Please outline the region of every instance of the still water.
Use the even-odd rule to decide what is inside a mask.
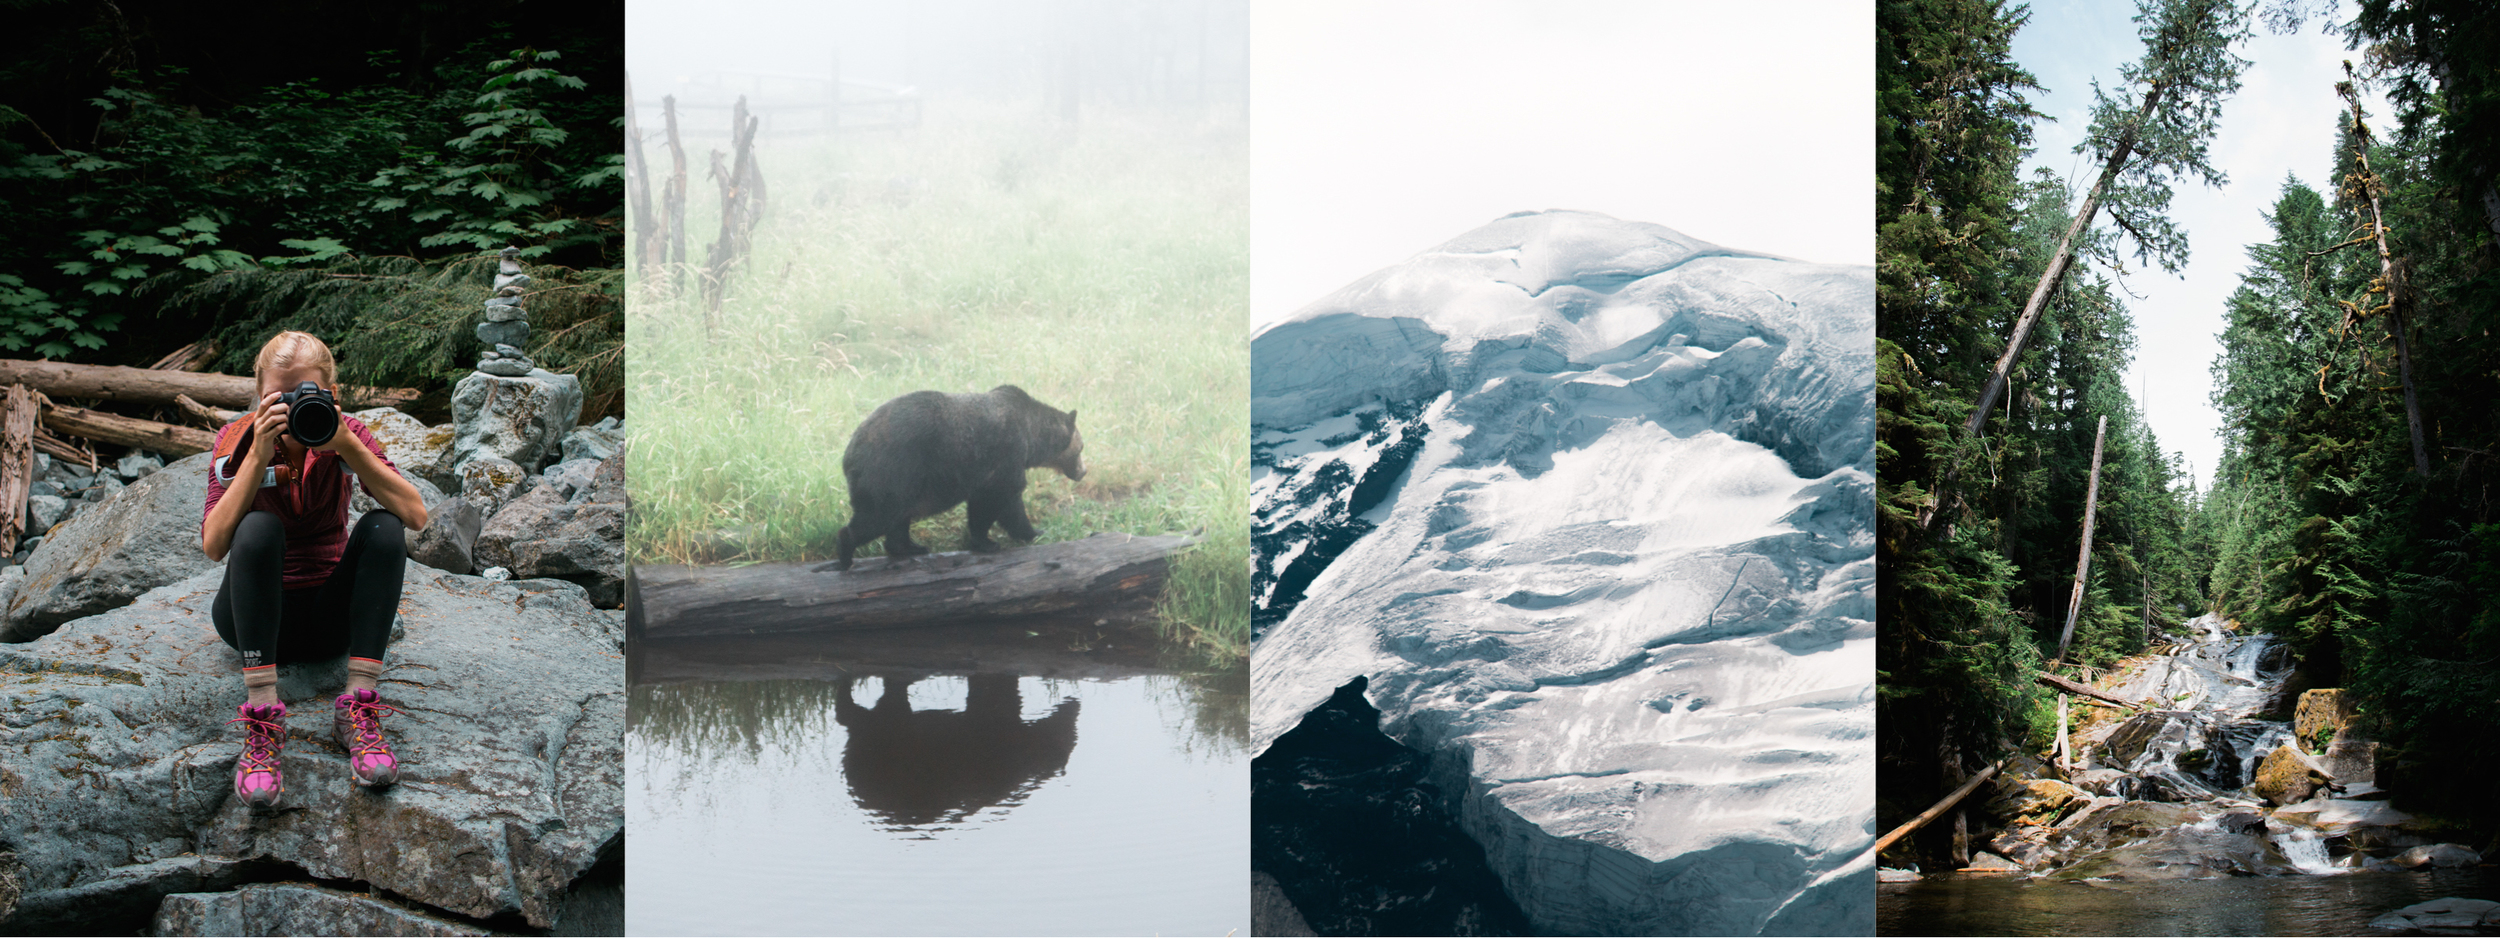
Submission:
[[[1990,875],[1940,876],[1909,884],[1880,885],[1876,933],[1891,936],[1946,935],[2109,935],[2113,936],[2238,935],[2366,935],[2370,919],[2410,904],[2446,896],[2500,900],[2500,877],[2479,868],[2422,872],[2359,872],[2341,875],[2250,877],[2144,882],[2059,882]]]
[[[1245,674],[1174,672],[1143,664],[1135,642],[1097,631],[1011,627],[736,643],[653,643],[640,653],[626,736],[629,934],[1246,934],[1249,917]]]

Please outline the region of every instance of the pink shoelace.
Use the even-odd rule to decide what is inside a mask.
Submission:
[[[239,767],[245,776],[266,773],[279,783],[276,787],[283,789],[280,765],[279,747],[286,733],[285,726],[281,723],[252,716],[248,710],[227,723],[241,722],[247,724],[247,736],[245,748],[239,760]]]
[[[395,758],[381,735],[378,720],[380,711],[399,713],[406,712],[376,699],[370,701],[347,696],[347,715],[356,732],[350,753],[351,760],[373,755]]]

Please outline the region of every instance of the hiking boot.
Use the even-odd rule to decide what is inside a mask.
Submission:
[[[240,716],[230,722],[246,723],[247,738],[236,765],[234,788],[235,796],[244,801],[255,815],[275,813],[282,795],[281,754],[286,735],[284,703],[261,706],[245,705],[238,708]]]
[[[347,752],[351,771],[358,784],[377,787],[393,784],[398,776],[396,759],[383,737],[379,722],[381,711],[399,712],[398,708],[382,703],[377,692],[369,688],[359,688],[339,695],[334,702],[334,729],[338,742]]]

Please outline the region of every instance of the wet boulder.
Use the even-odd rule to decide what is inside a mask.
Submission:
[[[2071,853],[2101,850],[2142,840],[2164,832],[2193,824],[2205,817],[2205,812],[2192,805],[2139,801],[2133,801],[2106,807],[2095,806],[2088,816],[2082,816],[2066,828],[2057,845]]]
[[[1992,853],[1980,852],[1973,857],[1969,866],[1963,869],[1969,872],[2023,872],[2025,868],[2022,865]]]
[[[2312,689],[2301,694],[2293,719],[2293,730],[2298,744],[2306,751],[2322,751],[2349,724],[2352,714],[2352,698],[2344,690],[2336,688]]]
[[[2235,812],[2222,815],[2216,819],[2216,826],[2224,832],[2237,834],[2262,833],[2266,826],[2265,818],[2259,814],[2248,812]]]
[[[2124,773],[2110,768],[2094,768],[2075,773],[2072,777],[2072,784],[2085,791],[2098,795],[2116,794],[2112,789],[2122,780],[2131,778]]]
[[[26,561],[26,579],[8,599],[5,612],[0,612],[0,642],[25,642],[53,631],[64,623],[122,606],[150,590],[221,566],[207,557],[200,547],[200,519],[205,501],[210,454],[200,453],[178,461],[118,491],[105,503],[80,511],[58,527]]]
[[[2284,875],[2297,870],[2266,835],[2262,824],[2252,829],[2227,830],[2217,825],[2190,824],[2149,832],[2148,836],[2079,856],[2052,875],[2061,880],[2111,879],[2136,881],[2205,878],[2239,875]]]
[[[2248,790],[2279,806],[2287,806],[2307,800],[2320,787],[2309,762],[2295,749],[2287,745],[2277,748],[2260,762]]]
[[[2389,859],[2398,866],[2408,869],[2451,868],[2464,868],[2478,866],[2481,861],[2481,854],[2469,847],[2452,842],[2412,847]]]
[[[1989,813],[2011,825],[2045,825],[2054,823],[2084,793],[2073,785],[2053,779],[2002,779],[1996,784],[1995,793],[1985,807]]]
[[[2441,898],[2407,906],[2373,919],[2369,924],[2372,929],[2382,929],[2402,934],[2472,934],[2485,933],[2493,926],[2500,926],[2500,903],[2487,900],[2459,898]]]
[[[2166,759],[2201,746],[2202,728],[2193,715],[2184,711],[2154,710],[2141,713],[2120,724],[2101,745],[2096,760],[2108,767],[2123,770],[2135,770],[2147,763],[2147,753],[2158,759]]]
[[[2036,870],[2047,864],[2053,853],[2048,843],[2051,832],[2048,828],[2032,826],[1997,832],[1986,841],[1988,851],[2012,861],[2025,869]]]
[[[214,569],[147,593],[123,608],[77,620],[31,643],[0,647],[0,714],[16,715],[0,724],[0,837],[25,859],[24,905],[98,917],[102,906],[79,898],[101,888],[140,908],[138,921],[68,919],[66,930],[136,930],[165,894],[201,891],[204,865],[271,864],[316,879],[362,883],[406,901],[471,919],[513,916],[535,928],[558,928],[569,891],[596,863],[622,849],[623,661],[614,638],[621,615],[592,608],[578,586],[551,580],[492,582],[409,565],[400,610],[405,637],[392,644],[382,684],[385,700],[410,712],[384,722],[403,765],[401,783],[378,792],[356,788],[330,732],[330,699],[344,673],[334,662],[289,666],[279,688],[289,703],[285,811],[262,819],[231,798],[231,778],[242,737],[227,724],[242,696],[236,654],[218,638],[206,614],[223,574]]]

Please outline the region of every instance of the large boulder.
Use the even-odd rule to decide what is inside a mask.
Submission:
[[[2373,919],[2368,926],[2395,934],[2486,934],[2495,926],[2500,926],[2500,903],[2489,900],[2461,898],[2441,898],[2407,906]]]
[[[0,613],[0,642],[24,642],[48,633],[64,623],[124,605],[151,589],[220,567],[200,550],[200,518],[205,501],[210,453],[186,457],[124,488],[103,504],[80,512],[58,527],[26,561],[26,578]]]
[[[542,369],[515,378],[473,373],[456,384],[452,399],[454,432],[449,460],[456,468],[484,455],[508,460],[532,472],[560,453],[565,434],[575,426],[584,400],[578,377],[547,372]]]
[[[381,407],[352,413],[384,447],[385,453],[410,478],[421,478],[444,490],[455,490],[458,486],[451,455],[454,428],[452,424],[430,426],[393,408]]]
[[[2286,806],[2306,801],[2318,788],[2310,763],[2292,746],[2279,746],[2261,761],[2249,787],[2250,791],[2278,806]]]
[[[2390,859],[2397,865],[2409,869],[2438,868],[2467,868],[2479,865],[2482,859],[2480,854],[2470,847],[2452,842],[2412,847]]]
[[[2293,730],[2298,744],[2306,751],[2322,751],[2350,722],[2353,706],[2351,697],[2341,688],[2313,689],[2301,694],[2293,719]]]
[[[0,787],[0,838],[25,860],[25,897],[12,928],[135,931],[164,894],[201,891],[206,867],[260,864],[327,881],[359,882],[407,901],[478,920],[512,915],[536,928],[558,927],[569,888],[598,862],[621,853],[624,668],[617,641],[622,616],[592,608],[578,586],[551,580],[492,582],[409,565],[399,614],[406,636],[391,647],[382,692],[408,714],[385,720],[403,767],[400,784],[376,793],[353,786],[343,754],[331,740],[329,697],[343,671],[333,662],[294,667],[280,686],[290,705],[285,812],[260,819],[229,795],[241,738],[227,723],[241,699],[238,656],[218,638],[206,614],[222,575],[214,569],[146,594],[120,609],[75,621],[32,643],[0,648]],[[124,899],[119,905],[70,900],[100,888]],[[133,907],[140,919],[112,918],[110,910]],[[48,920],[29,921],[29,907],[50,909]]]
[[[384,899],[301,883],[253,884],[232,892],[179,893],[166,896],[154,919],[152,932],[160,936],[282,935],[340,934],[406,936],[485,936],[493,933],[481,927],[419,912]]]
[[[2052,824],[2086,794],[2076,786],[2054,779],[2003,779],[1996,783],[1992,797],[1985,807],[1988,812],[2011,826],[2045,825]]]
[[[562,443],[561,460],[567,462],[580,460],[603,461],[615,455],[624,445],[625,433],[622,423],[617,417],[609,416],[595,424],[577,427],[566,434]]]
[[[429,525],[408,543],[409,559],[450,573],[465,574],[475,572],[473,548],[486,520],[482,508],[463,497],[454,495],[431,508]]]
[[[601,463],[569,462],[550,469],[543,482],[490,518],[476,540],[474,562],[483,567],[505,567],[516,577],[556,577],[583,583],[595,604],[607,609],[621,607],[624,566],[623,536],[626,502],[623,456],[618,454]]]

